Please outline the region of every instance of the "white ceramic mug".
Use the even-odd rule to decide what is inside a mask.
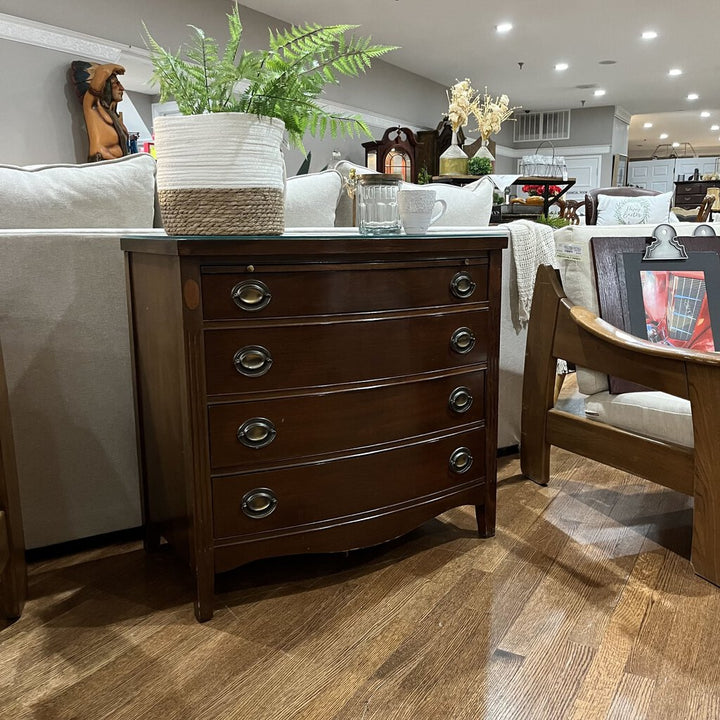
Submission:
[[[400,217],[406,234],[425,234],[430,226],[441,218],[446,213],[447,205],[443,199],[436,199],[436,190],[427,188],[415,188],[411,189],[403,189],[398,192],[398,202]],[[440,205],[439,209],[435,210],[436,204]]]

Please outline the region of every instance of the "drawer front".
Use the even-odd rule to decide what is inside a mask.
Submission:
[[[253,272],[214,273],[207,271],[202,276],[203,317],[208,320],[233,320],[365,312],[454,305],[488,300],[488,262],[474,262],[466,266],[456,262],[408,268],[375,269],[370,264],[364,269],[346,269],[322,270],[302,269],[292,272],[263,271],[256,267]]]
[[[344,322],[313,323],[277,326],[253,326],[241,329],[209,329],[204,334],[207,393],[211,395],[231,393],[248,393],[266,390],[319,386],[404,376],[409,374],[435,372],[487,361],[488,309],[466,312],[452,312],[440,315],[420,315],[393,319],[373,318]],[[261,363],[263,374],[252,374],[253,361],[243,365],[244,357],[255,352],[254,348],[261,348],[266,360]],[[463,345],[471,338],[471,345]]]
[[[484,397],[485,372],[479,371],[395,385],[211,406],[209,412],[211,466],[215,469],[254,465],[396,441],[480,421],[485,418]]]
[[[213,511],[214,535],[216,539],[280,530],[373,510],[416,499],[470,482],[485,479],[485,432],[483,427],[451,436],[383,451],[322,463],[213,479]]]

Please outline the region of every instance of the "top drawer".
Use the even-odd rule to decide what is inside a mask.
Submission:
[[[488,265],[486,257],[463,265],[457,261],[443,261],[417,266],[385,264],[346,265],[329,268],[311,265],[288,268],[253,266],[246,268],[203,268],[202,284],[203,316],[205,320],[225,320],[322,315],[445,306],[470,302],[486,301],[488,297]]]
[[[699,183],[684,183],[682,184],[676,184],[676,195],[684,196],[691,195],[701,195],[703,198],[706,193],[706,189],[704,185]]]

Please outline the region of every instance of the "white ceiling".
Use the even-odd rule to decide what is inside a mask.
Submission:
[[[521,0],[503,3],[456,0],[449,2],[428,0],[241,0],[243,5],[291,23],[317,22],[321,24],[360,23],[360,35],[372,35],[373,41],[402,47],[383,58],[388,62],[447,86],[468,76],[477,90],[487,85],[490,95],[507,93],[512,104],[530,110],[575,108],[605,105],[621,106],[632,114],[628,155],[649,157],[657,145],[674,142],[690,143],[699,154],[720,154],[720,131],[710,131],[712,123],[720,124],[720,53],[718,49],[720,6],[719,0],[603,0],[570,4]],[[499,36],[494,26],[505,21],[513,23],[513,31]],[[650,41],[640,39],[644,30],[655,30],[659,37]],[[561,61],[569,64],[568,71],[556,72],[553,66]],[[680,77],[668,77],[668,70],[677,67],[684,71]],[[607,90],[603,97],[594,97],[595,87]],[[698,93],[699,100],[687,101],[688,93]],[[699,117],[702,110],[710,112],[708,119]],[[642,128],[645,121],[654,123],[651,129]],[[668,132],[668,139],[659,139],[661,132]],[[668,148],[660,148],[660,154],[666,156]]]

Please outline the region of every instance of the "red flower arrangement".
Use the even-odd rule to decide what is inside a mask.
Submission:
[[[530,184],[522,186],[522,191],[527,193],[531,196],[542,196],[544,192],[544,185],[531,185]],[[555,196],[561,192],[561,187],[554,185],[548,186],[549,196]]]

